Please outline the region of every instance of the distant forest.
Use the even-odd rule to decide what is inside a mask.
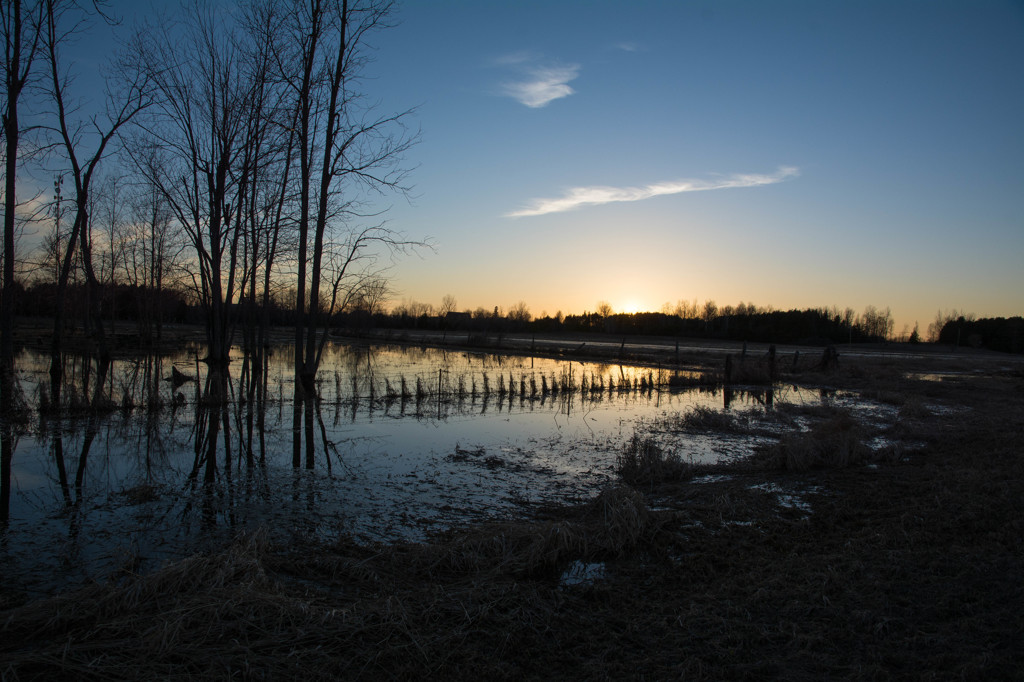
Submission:
[[[636,336],[666,336],[805,345],[900,342],[925,343],[981,348],[1010,353],[1024,353],[1024,317],[977,318],[969,314],[939,313],[924,337],[915,326],[912,332],[894,335],[891,312],[870,306],[860,314],[851,309],[815,308],[800,310],[772,310],[744,304],[719,308],[712,303],[683,305],[664,312],[614,313],[608,309],[578,314],[533,317],[523,302],[504,312],[498,308],[459,312],[415,302],[399,303],[387,311],[380,301],[362,301],[330,317],[330,327],[337,332],[363,332],[375,329],[454,331],[485,333],[597,333]],[[192,301],[188,292],[165,288],[159,292],[140,286],[116,285],[101,288],[102,308],[108,321],[137,322],[142,339],[157,339],[164,323],[203,324],[203,307]],[[38,280],[25,287],[16,283],[16,314],[23,316],[52,317],[55,311],[55,284]],[[294,291],[268,301],[269,324],[281,326],[294,325],[294,302],[287,299]],[[89,290],[81,285],[71,287],[67,295],[71,309],[87,310]],[[233,307],[240,318],[251,312],[244,304]],[[264,312],[258,303],[254,312]]]

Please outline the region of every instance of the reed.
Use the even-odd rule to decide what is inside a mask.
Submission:
[[[698,387],[713,386],[721,384],[722,380],[720,376],[713,372],[703,372],[699,373],[689,372],[673,372],[668,378],[666,382],[669,388],[677,389]]]
[[[661,483],[680,481],[692,477],[692,466],[674,453],[668,454],[649,437],[644,437],[634,434],[629,443],[626,444],[616,459],[616,470],[623,481],[635,487],[642,486],[654,486]]]
[[[123,413],[127,414],[131,412],[135,409],[135,402],[130,392],[123,389],[120,404],[120,409]]]

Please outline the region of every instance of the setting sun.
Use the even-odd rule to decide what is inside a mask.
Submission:
[[[619,312],[627,314],[634,314],[641,311],[641,305],[634,300],[628,300],[619,308]]]

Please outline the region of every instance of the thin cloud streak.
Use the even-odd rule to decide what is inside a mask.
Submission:
[[[621,188],[601,186],[570,188],[561,198],[533,199],[526,208],[506,214],[505,217],[521,217],[536,216],[573,210],[585,206],[601,205],[609,203],[638,201],[658,196],[709,190],[748,187],[775,184],[799,175],[799,170],[794,167],[780,167],[775,174],[737,174],[709,180],[690,179],[654,184],[643,187],[627,187]]]
[[[580,68],[577,64],[563,67],[537,68],[529,70],[530,80],[507,83],[503,85],[503,93],[517,100],[526,106],[532,108],[540,108],[554,100],[569,96],[575,92],[567,83],[578,77]]]

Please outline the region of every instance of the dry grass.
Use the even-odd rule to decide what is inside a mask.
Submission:
[[[486,667],[488,652],[466,642],[509,637],[540,619],[551,619],[559,601],[546,585],[575,560],[592,561],[628,555],[651,540],[661,522],[648,511],[642,495],[627,487],[610,487],[593,500],[556,520],[498,524],[452,535],[429,544],[367,547],[343,541],[332,546],[272,548],[263,532],[243,535],[221,553],[187,558],[146,576],[126,574],[110,582],[5,611],[0,622],[3,679],[170,679],[219,678],[328,679],[389,676],[420,677],[432,670],[458,675],[461,666]]]
[[[770,466],[791,471],[806,471],[813,468],[826,467],[846,467],[863,462],[871,451],[864,443],[864,430],[848,411],[840,411],[825,421],[815,424],[809,432],[788,433],[783,436],[779,442],[761,449],[758,457]]]
[[[651,438],[634,435],[616,459],[616,471],[623,480],[630,485],[639,487],[684,480],[692,476],[692,466],[674,453],[665,453]]]
[[[680,415],[676,426],[683,430],[697,432],[718,432],[725,433],[738,431],[744,428],[735,414],[705,406],[695,406],[694,408]]]

